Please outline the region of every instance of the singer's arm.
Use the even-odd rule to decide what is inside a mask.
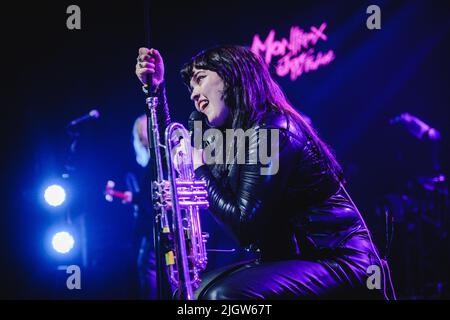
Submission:
[[[158,98],[157,116],[159,131],[160,138],[163,140],[165,136],[165,130],[167,126],[171,123],[170,113],[166,94],[165,82],[163,81],[158,87],[157,92],[156,90],[156,95]]]

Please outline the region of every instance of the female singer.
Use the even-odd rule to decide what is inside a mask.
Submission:
[[[197,292],[198,299],[302,299],[387,298],[388,275],[385,271],[386,264],[381,260],[362,217],[345,189],[342,170],[331,150],[321,139],[302,114],[289,103],[279,85],[272,79],[267,66],[261,58],[246,48],[238,46],[222,46],[205,50],[193,57],[181,70],[182,79],[189,89],[190,97],[198,111],[205,115],[209,125],[222,131],[229,129],[253,129],[245,154],[246,163],[208,163],[203,150],[194,149],[195,175],[206,180],[211,214],[230,230],[243,246],[251,248],[259,253],[259,260],[226,270],[208,281]],[[162,102],[159,112],[159,122],[163,124],[170,122],[164,87],[164,64],[161,54],[155,49],[140,48],[135,73],[143,84],[148,74],[152,75],[152,82]],[[251,162],[247,160],[269,139],[262,139],[262,129],[276,129],[279,135],[278,154],[267,164],[263,165],[261,161]],[[264,175],[260,173],[263,166],[270,170],[275,164],[275,160],[279,162],[272,174]],[[218,147],[230,152],[226,145]],[[374,276],[368,270],[378,271]]]

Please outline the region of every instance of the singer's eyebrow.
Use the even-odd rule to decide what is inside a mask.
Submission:
[[[198,77],[200,73],[205,72],[205,70],[197,70],[194,74],[192,78],[193,81],[196,82],[197,82],[197,77]]]
[[[197,77],[200,72],[201,71],[196,71],[193,76],[192,79],[195,83],[197,81]]]

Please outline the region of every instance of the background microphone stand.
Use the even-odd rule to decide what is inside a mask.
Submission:
[[[439,150],[441,139],[439,132],[418,118],[408,113],[404,113],[389,120],[390,125],[398,124],[419,142],[413,152],[423,155],[427,161],[413,172],[409,172],[399,192],[384,195],[383,204],[377,208],[379,217],[385,215],[386,243],[386,256],[396,257],[390,263],[396,277],[397,286],[402,289],[399,293],[399,298],[416,299],[428,298],[437,299],[448,297],[449,293],[450,239],[450,221],[449,214],[450,204],[448,182],[442,168],[439,156]],[[411,148],[404,148],[407,153]],[[409,159],[412,157],[403,157]]]
[[[63,166],[64,170],[61,176],[64,180],[66,185],[75,185],[73,179],[76,169],[75,160],[80,134],[79,125],[82,121],[75,123],[72,120],[66,127],[66,133],[69,138],[69,144]],[[86,232],[86,223],[84,214],[73,216],[73,199],[71,199],[68,204],[65,210],[63,220],[64,218],[63,225],[71,229],[77,229],[77,231],[79,242],[81,263],[84,268],[88,268]],[[98,118],[98,114],[97,116],[93,118]]]

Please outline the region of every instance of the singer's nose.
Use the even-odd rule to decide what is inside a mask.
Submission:
[[[191,95],[191,99],[194,103],[198,101],[199,97],[199,94],[195,94],[197,95]]]
[[[195,86],[194,89],[193,88],[190,98],[195,104],[198,100],[200,95],[199,96],[198,90],[196,90]]]

